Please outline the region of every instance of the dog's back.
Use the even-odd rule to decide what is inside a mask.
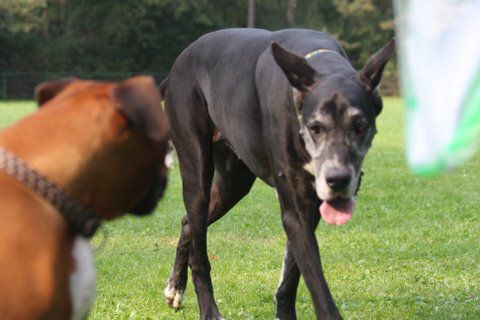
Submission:
[[[177,59],[169,75],[167,89],[176,95],[171,99],[176,99],[180,96],[184,97],[197,96],[196,101],[185,101],[175,103],[176,107],[168,110],[171,120],[181,127],[189,122],[184,120],[190,117],[194,119],[201,113],[207,113],[214,126],[239,158],[243,160],[254,173],[268,183],[273,184],[263,139],[266,134],[263,117],[268,117],[269,110],[262,110],[259,98],[257,79],[260,73],[266,79],[265,83],[273,80],[274,75],[280,76],[286,86],[287,82],[280,70],[271,57],[259,65],[259,59],[269,51],[269,45],[274,41],[300,54],[304,54],[319,47],[338,51],[341,55],[346,56],[339,44],[330,36],[321,32],[304,29],[289,29],[273,32],[260,29],[226,29],[204,35],[185,49]],[[272,95],[276,99],[280,94],[284,100],[289,93],[277,89]],[[295,109],[283,109],[283,113],[295,117]],[[335,68],[352,68],[349,64],[345,66],[332,64],[326,64]],[[167,102],[167,107],[172,104]]]

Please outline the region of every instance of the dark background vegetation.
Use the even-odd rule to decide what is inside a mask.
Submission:
[[[149,73],[160,79],[166,74],[176,57],[187,45],[206,32],[229,27],[244,27],[248,25],[273,30],[289,27],[302,27],[315,29],[333,34],[342,43],[354,65],[359,68],[372,53],[380,48],[393,34],[393,14],[390,0],[184,0],[0,0],[0,99],[31,97],[31,89],[34,84],[47,79],[67,75],[75,75],[86,78],[115,79],[141,73]],[[395,93],[395,68],[391,65],[387,71],[384,87],[390,93]]]

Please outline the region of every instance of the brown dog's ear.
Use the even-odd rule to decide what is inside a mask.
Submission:
[[[363,84],[368,90],[374,91],[378,86],[380,82],[381,77],[386,64],[389,60],[395,53],[395,40],[393,37],[385,46],[372,56],[368,60],[366,64],[358,74],[356,79]]]
[[[302,92],[309,92],[314,84],[315,84],[319,77],[317,73],[308,63],[305,59],[287,50],[276,43],[272,41],[271,46],[271,50],[274,58],[279,67],[281,68],[292,86]]]
[[[148,137],[154,140],[160,141],[165,138],[167,130],[167,126],[166,116],[161,107],[160,98],[153,78],[149,76],[138,76],[122,82],[114,88],[113,94],[114,98],[118,103],[118,109],[127,119],[134,129],[146,133]]]
[[[72,82],[77,79],[73,77],[66,78],[62,78],[54,81],[44,82],[40,84],[35,87],[34,92],[35,99],[39,107],[40,107],[45,103],[50,100],[63,90]]]

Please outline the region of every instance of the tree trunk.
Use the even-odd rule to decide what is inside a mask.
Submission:
[[[247,23],[247,27],[250,28],[254,28],[255,26],[255,0],[248,0],[248,10]]]
[[[295,14],[296,0],[286,0],[285,10],[285,14],[286,22],[287,26],[290,27],[294,25],[295,21]]]
[[[311,11],[309,15],[309,20],[308,18],[309,23],[314,25],[317,23],[318,15],[318,5],[317,0],[312,0],[312,7]]]

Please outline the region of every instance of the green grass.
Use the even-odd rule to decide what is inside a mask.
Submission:
[[[365,163],[365,174],[354,217],[348,225],[340,227],[329,226],[321,222],[317,232],[324,268],[329,285],[343,316],[347,319],[478,319],[480,315],[480,181],[480,158],[476,157],[456,173],[430,178],[412,176],[406,167],[403,150],[403,111],[400,99],[385,99],[385,108],[378,121],[379,132]],[[163,289],[172,265],[180,223],[184,210],[181,197],[181,182],[177,166],[171,173],[169,188],[155,215],[140,219],[128,217],[106,224],[94,239],[98,280],[96,304],[90,319],[198,319],[197,303],[192,284],[188,285],[185,309],[177,313],[167,307],[163,297]],[[263,183],[257,182],[249,195],[227,216],[209,229],[209,253],[216,298],[221,311],[227,319],[274,319],[273,295],[278,283],[285,240],[280,221],[279,207],[273,191]],[[0,128],[34,108],[32,103],[0,103]],[[299,319],[314,319],[313,309],[308,292],[302,282],[298,293],[297,308]]]
[[[8,125],[25,115],[36,110],[36,106],[33,102],[29,101],[0,101],[0,129]]]

